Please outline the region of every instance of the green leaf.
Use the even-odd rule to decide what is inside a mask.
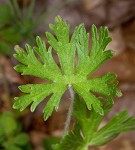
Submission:
[[[32,0],[28,8],[27,9],[26,14],[24,15],[26,15],[25,19],[27,20],[31,19],[34,9],[35,5],[35,0]]]
[[[12,150],[10,149],[15,150],[23,150],[21,148],[17,146],[12,143],[8,142],[6,142],[2,145],[4,146],[4,150]]]
[[[3,40],[8,42],[12,44],[15,44],[21,41],[23,38],[20,32],[19,33],[20,29],[21,28],[17,29],[18,28],[16,24],[13,25],[8,27],[7,27],[1,30],[0,31],[0,37],[1,35]]]
[[[10,135],[14,134],[18,127],[17,128],[18,125],[12,114],[8,112],[3,112],[5,113],[0,113],[0,136]]]
[[[12,45],[4,41],[0,41],[0,54],[9,55],[11,54],[13,47],[11,46]]]
[[[113,52],[110,50],[105,50],[105,49],[107,45],[111,40],[110,36],[109,38],[108,35],[108,30],[105,26],[105,28],[101,27],[100,30],[99,35],[98,35],[96,26],[94,24],[92,27],[92,46],[90,50],[90,56],[88,53],[88,48],[89,34],[87,33],[85,28],[83,24],[81,25],[80,26],[80,32],[78,36],[77,43],[78,60],[78,64],[76,69],[76,73],[81,75],[86,76],[92,73],[105,61],[113,56]]]
[[[81,100],[77,94],[75,97],[74,110],[74,112],[73,113],[76,120],[76,122],[73,131],[71,131],[61,140],[60,144],[54,145],[54,150],[87,150],[88,148],[89,143],[93,135],[97,129],[100,123],[104,117],[96,113],[95,112],[94,110],[88,111],[85,103],[82,98]],[[106,107],[104,110],[104,113],[107,114],[107,113],[110,109],[110,107]]]
[[[88,149],[86,144],[80,132],[80,130],[79,125],[76,124],[73,131],[69,132],[62,140],[60,143],[60,144],[53,145],[53,150],[86,150]]]
[[[129,116],[127,111],[124,111],[114,116],[107,124],[94,134],[94,135],[90,143],[91,145],[95,146],[99,146],[104,145],[116,137],[122,132],[126,132],[128,131],[135,130],[135,118]]]
[[[56,137],[47,137],[49,138],[45,138],[43,141],[43,146],[45,150],[53,150],[52,147],[52,145],[58,143],[60,140],[60,138]]]
[[[2,3],[1,5],[0,3],[0,28],[1,28],[6,25],[10,23],[11,23],[11,21],[13,17],[13,16],[10,6],[7,4]]]
[[[90,64],[92,64],[90,68],[89,73],[91,73],[95,71],[103,62],[112,57],[113,53],[111,50],[105,50],[106,46],[113,40],[109,37],[108,36],[108,29],[109,28],[105,27],[106,28],[100,27],[99,35],[98,37],[97,30],[97,29],[95,25],[93,25],[92,28],[92,44],[90,56]]]
[[[14,99],[16,99],[13,108],[23,110],[32,103],[31,109],[33,112],[40,102],[44,100],[47,96],[51,96],[48,102],[43,111],[44,113],[44,118],[46,119],[52,114],[54,107],[57,111],[59,104],[60,100],[62,96],[68,87],[68,86],[72,86],[75,91],[83,98],[87,106],[87,108],[91,110],[93,108],[95,112],[101,115],[104,115],[102,104],[99,99],[94,93],[98,93],[103,97],[105,97],[108,102],[113,103],[113,97],[117,97],[121,96],[120,90],[116,88],[117,84],[116,80],[116,75],[109,73],[97,78],[88,78],[88,75],[91,75],[105,60],[109,59],[112,55],[112,51],[108,50],[106,52],[105,48],[111,40],[108,36],[108,32],[107,28],[100,28],[100,34],[98,35],[96,27],[93,24],[92,29],[92,45],[90,55],[88,52],[89,39],[89,35],[86,31],[85,26],[82,24],[76,27],[73,34],[70,39],[70,25],[64,21],[60,16],[57,16],[55,20],[55,24],[50,24],[50,28],[54,34],[54,35],[48,32],[46,34],[50,47],[46,49],[46,44],[42,41],[40,37],[37,37],[37,46],[33,48],[27,44],[24,50],[18,46],[15,47],[16,53],[14,56],[21,64],[18,64],[14,69],[19,72],[23,75],[32,75],[46,80],[49,82],[46,84],[30,84],[21,86],[20,90],[26,94],[22,96]],[[52,53],[52,48],[55,50],[58,56],[60,64],[60,67],[56,64],[53,58]],[[75,58],[77,52],[78,58],[78,62],[75,68]]]
[[[76,120],[77,124],[78,123],[80,127],[80,132],[82,132],[83,138],[87,144],[88,142],[89,144],[90,139],[91,141],[92,136],[97,129],[100,124],[102,120],[105,116],[110,110],[111,105],[109,105],[105,107],[103,107],[104,113],[104,115],[102,116],[96,113],[94,110],[88,111],[86,105],[83,100],[79,100],[81,99],[76,95],[75,102],[74,112],[74,116]],[[100,100],[102,104],[103,103],[103,99],[101,98],[99,98],[99,102]]]
[[[54,150],[84,150],[82,149],[87,150],[88,148],[88,146],[100,146],[104,145],[116,137],[122,132],[133,130],[135,130],[135,118],[131,117],[128,116],[127,111],[124,111],[119,114],[115,115],[104,127],[100,128],[99,127],[103,119],[108,113],[110,110],[112,106],[111,104],[108,105],[104,103],[104,100],[100,98],[100,100],[103,105],[104,112],[104,116],[102,116],[96,113],[92,110],[88,111],[85,103],[82,98],[81,100],[77,94],[75,97],[74,111],[73,113],[76,120],[74,127],[75,128],[71,131],[61,140],[60,144],[57,144],[53,146]]]
[[[16,145],[21,146],[26,145],[28,143],[29,139],[28,135],[25,133],[21,133],[19,134],[13,139],[13,143]]]

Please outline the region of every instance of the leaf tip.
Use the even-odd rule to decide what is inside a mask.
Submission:
[[[13,69],[16,70],[16,66],[14,66]]]
[[[16,53],[22,52],[21,51],[21,49],[19,45],[15,45],[14,49]]]
[[[120,89],[117,89],[116,94],[117,97],[121,97],[123,94]]]
[[[35,111],[35,107],[32,105],[31,104],[30,111],[33,112]]]
[[[63,21],[63,18],[59,15],[55,17],[55,22],[58,23]]]
[[[36,36],[36,42],[40,41],[41,40],[40,36]]]

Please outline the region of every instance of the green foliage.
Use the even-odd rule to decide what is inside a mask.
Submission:
[[[127,111],[124,111],[116,115],[105,125],[101,128],[99,130],[99,126],[101,122],[107,113],[109,112],[112,106],[103,104],[104,113],[105,115],[103,116],[100,115],[94,112],[93,110],[89,111],[87,109],[86,105],[83,100],[79,98],[80,97],[76,95],[74,107],[74,116],[76,120],[76,123],[74,127],[73,131],[71,131],[64,137],[60,143],[61,144],[54,145],[53,148],[55,150],[87,150],[88,148],[88,146],[99,146],[104,145],[116,137],[122,132],[133,130],[135,130],[135,118],[131,117],[128,116]],[[101,101],[103,103],[102,98]]]
[[[11,53],[12,47],[12,46],[4,41],[0,41],[0,53],[5,55],[9,55]]]
[[[135,118],[129,116],[127,111],[124,111],[116,115],[111,119],[113,120],[110,120],[108,124],[107,124],[94,134],[92,139],[90,143],[91,145],[95,146],[99,146],[104,145],[110,141],[111,140],[118,136],[121,132],[126,132],[131,130],[135,130]]]
[[[76,124],[73,130],[74,131],[69,132],[62,140],[60,143],[60,144],[53,145],[52,148],[53,146],[53,150],[87,150],[88,148],[87,149],[87,144],[83,138],[80,132],[80,129],[78,124]]]
[[[50,136],[50,137],[44,139],[43,142],[43,146],[45,150],[53,150],[52,147],[52,145],[60,142],[60,138],[56,137],[54,137]]]
[[[20,134],[15,137],[13,143],[14,141],[14,145],[15,144],[22,146],[26,144],[27,144],[28,140],[29,140],[27,135],[24,133],[22,133]]]
[[[1,137],[6,134],[8,135],[9,134],[13,134],[17,128],[17,124],[15,120],[11,114],[7,112],[3,113],[1,113],[0,116],[0,137]]]
[[[29,20],[24,20],[23,17],[19,18],[18,15],[18,13],[21,13],[21,9],[19,9],[19,12],[16,12],[16,9],[15,4],[10,1],[10,2],[0,4],[0,38],[1,36],[0,43],[0,53],[7,55],[10,55],[12,50],[13,50],[13,45],[18,43],[22,41],[23,39],[27,39],[31,33],[32,30],[34,25],[30,18]],[[18,3],[16,3],[18,7]],[[17,2],[16,0],[14,2],[16,1]]]
[[[0,5],[0,28],[1,28],[6,24],[10,23],[11,19],[12,21],[13,14],[11,13],[11,9],[9,5],[3,3],[1,4]]]
[[[31,104],[31,111],[33,112],[40,103],[48,96],[51,96],[43,110],[45,121],[51,115],[54,109],[58,110],[59,104],[62,96],[68,87],[72,87],[76,94],[75,99],[73,115],[76,121],[73,130],[63,137],[59,144],[55,144],[57,140],[51,138],[43,142],[46,149],[61,150],[87,150],[89,146],[102,146],[116,137],[122,132],[130,131],[131,130],[135,130],[135,118],[128,116],[127,111],[124,111],[114,116],[107,124],[100,128],[100,125],[105,116],[106,116],[114,104],[113,97],[121,97],[121,91],[116,87],[118,83],[116,80],[116,75],[111,73],[107,73],[100,77],[91,78],[91,74],[95,72],[98,68],[101,65],[108,59],[112,57],[113,53],[111,50],[105,50],[106,46],[112,40],[108,35],[108,29],[101,27],[98,33],[95,25],[92,26],[92,45],[89,53],[88,44],[89,46],[89,35],[86,31],[84,24],[77,26],[74,31],[70,39],[70,25],[64,21],[60,16],[57,16],[55,20],[55,24],[50,24],[49,26],[53,33],[47,32],[46,36],[50,45],[48,48],[45,43],[39,36],[36,39],[37,46],[32,47],[26,43],[25,50],[18,46],[15,47],[16,53],[14,57],[21,63],[15,66],[15,70],[19,72],[23,75],[31,75],[47,80],[47,84],[29,84],[20,86],[19,89],[25,94],[15,98],[15,101],[13,107],[22,111]],[[60,68],[56,63],[52,55],[52,49],[56,52],[60,63]],[[77,55],[77,64],[75,64],[76,53]],[[20,140],[23,137],[19,137]],[[52,147],[51,144],[54,144]]]
[[[69,0],[66,0],[60,4],[57,5],[48,11],[44,8],[45,4],[45,1],[40,7],[39,5],[39,10],[34,12],[36,4],[35,0],[31,0],[29,4],[26,4],[26,0],[22,0],[22,3],[21,8],[18,2],[18,0],[8,0],[4,3],[1,3],[0,6],[0,52],[1,54],[10,55],[13,49],[13,46],[20,43],[25,40],[26,40],[33,44],[35,43],[35,39],[34,37],[39,28],[40,27],[41,27],[47,18],[54,12],[55,12],[66,4]]]
[[[9,5],[7,4],[2,4],[4,3],[0,4],[0,38],[1,36],[0,43],[0,53],[8,55],[9,54],[10,54],[12,48],[10,44],[11,43],[9,43],[3,39],[3,34],[1,33],[4,29],[4,26],[8,24],[10,24],[11,21],[13,17],[13,13],[12,13]],[[13,39],[13,36],[12,37]]]
[[[51,95],[50,99],[45,107],[43,111],[45,120],[51,115],[54,109],[58,110],[59,103],[62,96],[66,90],[68,86],[72,86],[75,91],[83,98],[89,110],[93,108],[96,113],[104,116],[104,111],[99,97],[95,96],[94,92],[101,95],[111,104],[113,104],[113,97],[117,97],[121,96],[120,90],[116,88],[118,82],[114,80],[117,78],[115,74],[108,73],[100,77],[94,78],[88,78],[88,75],[90,75],[104,62],[112,56],[112,50],[105,50],[105,48],[111,40],[108,36],[108,32],[107,28],[100,28],[99,34],[97,33],[97,29],[95,25],[92,26],[92,45],[91,50],[89,55],[88,50],[89,35],[86,31],[85,26],[82,24],[75,28],[73,35],[72,35],[70,39],[70,25],[64,21],[59,15],[55,20],[55,24],[50,24],[50,28],[55,35],[48,32],[46,34],[50,46],[47,50],[46,45],[43,40],[42,42],[41,37],[37,37],[36,42],[37,42],[37,46],[33,48],[27,44],[26,47],[26,51],[18,46],[15,47],[16,53],[14,56],[21,64],[17,65],[14,69],[19,72],[23,75],[32,75],[49,81],[47,84],[31,84],[20,86],[19,88],[25,95],[15,98],[15,102],[13,107],[16,109],[24,110],[28,105],[32,103],[31,108],[33,112],[40,102],[44,100],[47,96]],[[52,56],[52,47],[56,52],[60,62],[61,68],[56,64]],[[77,52],[78,58],[78,62],[75,68],[75,56]]]
[[[29,139],[27,134],[22,132],[21,133],[21,128],[20,126],[11,113],[7,112],[5,112],[0,114],[0,147],[5,150],[22,150],[24,146],[25,146],[27,150],[28,145],[28,143]],[[28,149],[29,150],[30,150],[30,148]]]

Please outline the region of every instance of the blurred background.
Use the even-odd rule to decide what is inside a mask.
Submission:
[[[69,95],[67,91],[63,97],[64,101],[62,101],[58,112],[54,112],[52,116],[44,123],[43,118],[42,109],[45,103],[41,103],[34,113],[29,112],[29,108],[22,112],[16,111],[12,109],[13,99],[16,96],[22,95],[18,89],[19,85],[30,83],[43,83],[43,80],[30,76],[20,76],[20,74],[14,71],[13,66],[17,65],[17,61],[13,58],[14,46],[18,44],[22,46],[26,43],[33,45],[35,44],[35,36],[40,35],[46,43],[45,32],[49,30],[48,24],[54,22],[55,15],[60,15],[71,24],[71,35],[75,26],[83,22],[86,26],[87,31],[90,32],[91,26],[94,23],[97,27],[104,26],[108,26],[113,41],[109,44],[108,49],[111,49],[115,51],[115,56],[104,64],[95,72],[93,76],[98,76],[108,72],[113,72],[117,74],[120,82],[119,87],[122,91],[123,95],[120,99],[116,100],[115,105],[110,113],[106,118],[103,123],[106,123],[116,111],[119,112],[125,109],[128,109],[130,115],[135,116],[135,0],[51,0],[0,0],[0,150],[51,150],[50,143],[59,141],[59,137],[63,134],[63,129],[69,103]],[[122,150],[135,150],[135,132],[129,132],[121,135],[116,139],[104,147],[96,148],[89,148],[92,150],[113,150],[117,149]],[[72,128],[73,121],[72,120],[71,126]]]

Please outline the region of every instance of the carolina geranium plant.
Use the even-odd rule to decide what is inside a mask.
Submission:
[[[108,36],[108,29],[101,27],[98,34],[97,28],[94,24],[92,27],[92,46],[89,53],[88,42],[89,44],[89,33],[87,33],[84,24],[81,24],[75,28],[75,29],[70,39],[70,25],[64,21],[60,16],[57,16],[55,20],[55,24],[49,24],[50,28],[54,34],[47,32],[46,37],[51,47],[47,48],[45,42],[39,37],[36,38],[37,45],[34,47],[29,46],[31,45],[26,44],[26,51],[18,46],[15,47],[16,53],[14,56],[21,64],[15,65],[15,70],[23,75],[32,75],[43,79],[49,81],[45,84],[29,84],[20,86],[19,88],[24,94],[23,96],[17,97],[16,96],[13,108],[23,111],[27,106],[31,104],[30,108],[32,112],[35,110],[39,103],[41,103],[47,96],[51,96],[49,100],[43,110],[44,115],[44,119],[47,120],[51,115],[54,109],[58,110],[59,104],[62,96],[68,88],[71,96],[71,105],[70,103],[67,119],[65,125],[64,134],[62,139],[60,143],[52,146],[54,150],[87,150],[89,146],[100,146],[105,144],[123,132],[135,129],[135,118],[129,117],[127,111],[124,111],[120,113],[115,115],[106,125],[101,128],[99,126],[104,117],[108,114],[114,103],[113,98],[115,97],[119,97],[122,95],[120,90],[116,87],[118,83],[116,80],[116,75],[111,73],[107,73],[100,77],[92,78],[91,75],[94,72],[107,60],[113,56],[113,52],[110,50],[105,50],[106,47],[111,40]],[[52,50],[55,50],[58,56],[59,60],[61,66],[59,67],[54,60],[52,54]],[[75,123],[72,131],[68,131],[68,129],[72,114],[75,119]],[[77,54],[77,64],[75,64],[75,57]]]

